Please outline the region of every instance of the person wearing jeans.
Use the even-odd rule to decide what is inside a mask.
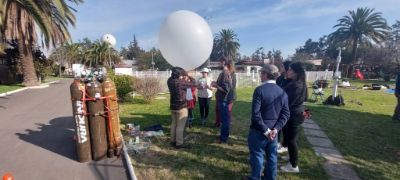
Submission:
[[[251,174],[249,177],[250,180],[258,180],[262,178],[262,172],[264,161],[264,154],[267,156],[264,168],[264,174],[263,179],[273,180],[277,179],[277,133],[286,123],[290,114],[288,103],[288,99],[286,93],[276,84],[275,79],[280,75],[277,67],[273,65],[266,65],[261,70],[261,80],[263,83],[254,90],[252,104],[252,108],[251,123],[248,138],[248,144],[250,155]]]
[[[236,93],[235,89],[236,85],[235,71],[233,62],[223,57],[221,60],[221,66],[223,67],[223,71],[220,74],[216,82],[212,82],[213,87],[217,88],[216,97],[217,105],[219,113],[215,115],[221,119],[221,127],[220,132],[219,143],[227,143],[229,136],[230,127],[230,123],[232,118],[231,111],[232,104],[236,97]]]
[[[277,179],[277,146],[278,146],[277,142],[277,138],[270,140],[261,132],[256,130],[250,129],[248,140],[249,150],[251,154],[250,157],[251,171],[252,173],[249,179],[253,180],[258,180],[261,178],[261,174],[264,161],[264,154],[268,155],[267,156],[265,164],[264,173],[264,179]]]

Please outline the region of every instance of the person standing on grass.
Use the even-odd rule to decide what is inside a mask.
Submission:
[[[173,67],[172,70],[171,77],[167,81],[168,88],[170,93],[170,106],[172,122],[171,123],[171,140],[170,142],[171,146],[178,148],[187,148],[188,146],[184,144],[183,139],[183,135],[188,115],[186,96],[187,92],[186,93],[187,88],[195,87],[195,80],[187,76],[185,71],[179,67]]]
[[[286,75],[290,65],[291,61],[284,61],[282,64],[281,71],[281,75],[277,78],[276,83],[277,85],[283,89],[290,80],[286,78]],[[281,143],[281,142],[283,138],[282,131],[280,131],[282,130],[278,131],[278,153],[283,153],[288,151],[287,148],[282,146]]]
[[[288,120],[290,113],[288,105],[288,98],[285,92],[276,84],[275,79],[280,75],[277,67],[273,65],[266,65],[261,70],[261,78],[262,84],[255,89],[253,94],[252,107],[251,124],[248,137],[248,143],[250,155],[251,176],[248,178],[251,180],[257,180],[261,179],[262,170],[264,161],[264,152],[267,158],[264,169],[264,179],[273,180],[277,179],[277,134]]]
[[[186,96],[187,100],[188,116],[187,123],[189,128],[192,128],[192,125],[194,117],[193,111],[196,105],[196,87],[190,87],[192,88],[187,88],[187,94]]]
[[[220,74],[216,82],[212,82],[212,87],[217,88],[216,97],[217,104],[216,115],[216,120],[217,120],[216,124],[217,126],[221,125],[220,132],[219,143],[226,143],[229,137],[230,127],[230,123],[233,115],[231,115],[233,103],[236,97],[236,92],[235,88],[236,86],[236,82],[235,71],[233,62],[224,57],[221,60],[221,66],[223,67],[223,71]],[[218,117],[220,118],[220,122],[218,122]]]
[[[307,88],[305,76],[305,70],[301,62],[291,63],[287,72],[287,78],[291,80],[285,87],[284,89],[287,94],[288,98],[290,113],[290,117],[287,123],[283,128],[283,146],[288,148],[290,162],[286,165],[279,168],[284,172],[299,173],[298,162],[298,155],[297,136],[300,129],[300,125],[304,122],[304,118],[303,113],[305,110],[304,103],[307,99]]]
[[[204,125],[208,118],[209,110],[209,105],[213,94],[211,84],[212,80],[208,76],[209,70],[208,68],[204,68],[201,70],[202,76],[198,81],[198,97],[199,105],[201,120],[202,125]]]
[[[395,109],[394,114],[392,118],[395,122],[396,121],[400,122],[400,73],[398,73],[396,79],[395,96],[397,99],[397,104]]]

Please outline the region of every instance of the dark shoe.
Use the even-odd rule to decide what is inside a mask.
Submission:
[[[221,124],[215,123],[215,125],[218,129],[221,125]]]
[[[176,145],[175,148],[178,149],[190,149],[190,145],[186,144],[181,144],[183,145]]]
[[[175,147],[176,147],[176,142],[170,142],[170,146]]]
[[[201,125],[204,125],[205,123],[205,119],[203,118],[201,118]]]
[[[222,141],[219,136],[218,138],[217,136],[216,143],[221,144],[226,144],[228,142],[226,141]]]
[[[188,125],[189,128],[192,128],[192,122],[189,122]]]

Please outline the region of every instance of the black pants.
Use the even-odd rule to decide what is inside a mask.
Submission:
[[[188,109],[188,118],[191,122],[193,119],[193,109],[189,108]]]
[[[290,162],[293,167],[296,167],[298,164],[298,152],[297,139],[298,133],[300,129],[300,125],[303,123],[304,119],[302,113],[297,113],[295,114],[291,114],[290,118],[286,124],[283,128],[282,133],[283,131],[283,146],[288,148],[289,155],[290,159]]]
[[[200,109],[200,113],[201,119],[206,119],[208,118],[209,110],[209,106],[211,99],[212,98],[201,98],[199,97],[198,99],[200,108],[198,109]]]

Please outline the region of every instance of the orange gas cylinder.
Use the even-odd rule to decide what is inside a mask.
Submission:
[[[119,156],[121,152],[122,148],[122,141],[120,129],[120,123],[118,106],[118,102],[115,84],[114,83],[110,78],[106,78],[106,79],[102,84],[103,96],[105,97],[104,102],[105,106],[105,110],[107,113],[107,118],[106,122],[107,126],[108,142],[108,157],[112,157],[114,155]]]
[[[83,83],[77,78],[70,86],[70,91],[71,95],[72,105],[73,114],[75,122],[75,133],[76,131],[75,138],[76,142],[77,160],[80,162],[86,162],[91,160],[91,146],[89,128],[89,123],[86,114],[87,110],[85,100],[85,87]]]

